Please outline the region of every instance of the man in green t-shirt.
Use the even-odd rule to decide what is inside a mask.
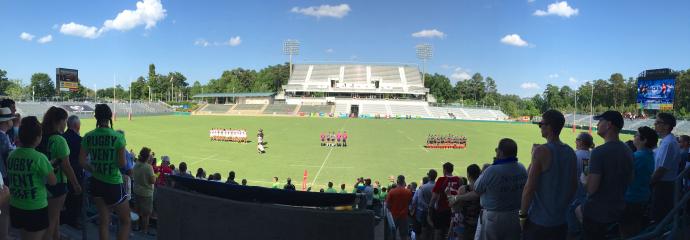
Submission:
[[[328,182],[328,188],[324,191],[327,193],[337,193],[337,191],[333,188],[333,184],[332,182]]]

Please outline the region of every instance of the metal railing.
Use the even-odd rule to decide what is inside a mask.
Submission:
[[[384,230],[383,228],[384,234],[384,240],[396,240],[397,238],[397,228],[393,219],[392,215],[386,205],[384,203],[383,207],[384,217]]]
[[[690,191],[685,192],[682,198],[680,197],[682,193],[683,182],[687,175],[690,174],[690,168],[686,168],[675,178],[674,195],[674,208],[665,216],[663,220],[656,225],[652,231],[630,238],[633,240],[639,240],[656,239],[668,233],[668,239],[686,239],[690,238],[687,234],[687,228],[690,228],[690,224],[682,224],[682,222],[688,221],[688,217],[687,213],[690,213],[687,208],[690,197]],[[668,232],[668,223],[672,224],[671,230]]]

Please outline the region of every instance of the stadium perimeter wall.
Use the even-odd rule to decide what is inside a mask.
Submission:
[[[191,239],[320,239],[339,240],[351,239],[374,240],[374,221],[373,214],[367,211],[342,211],[324,210],[313,208],[305,208],[235,201],[166,187],[157,188],[156,199],[158,218],[158,239],[174,240]]]

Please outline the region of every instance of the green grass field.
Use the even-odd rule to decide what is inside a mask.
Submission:
[[[173,164],[178,165],[183,161],[187,163],[193,175],[200,166],[209,174],[219,172],[225,180],[229,171],[234,170],[237,175],[236,180],[247,179],[249,185],[270,186],[273,176],[278,176],[282,184],[288,176],[292,178],[296,186],[300,188],[304,171],[308,170],[308,183],[314,185],[313,189],[324,188],[330,180],[337,186],[344,182],[349,190],[356,178],[361,176],[387,183],[388,176],[403,174],[410,181],[420,182],[425,173],[432,168],[440,171],[443,162],[452,162],[455,166],[455,174],[465,176],[467,165],[490,163],[495,154],[494,149],[501,138],[508,137],[516,140],[519,146],[519,161],[528,166],[531,147],[533,143],[544,143],[537,126],[532,124],[439,120],[355,119],[300,118],[292,117],[242,117],[220,116],[158,116],[154,117],[137,117],[130,121],[120,117],[114,124],[115,128],[126,130],[127,149],[134,149],[136,154],[144,146],[151,148],[159,159],[164,155],[170,156]],[[245,128],[252,141],[256,142],[256,130],[264,128],[267,154],[257,154],[255,143],[247,144],[209,141],[208,132],[210,128]],[[442,150],[426,149],[422,147],[429,133],[465,135],[469,138],[467,149]],[[319,134],[323,131],[332,131],[345,130],[349,133],[349,146],[345,148],[320,147]],[[570,129],[563,129],[562,139],[574,147],[575,136]],[[93,129],[94,120],[84,120],[82,124],[82,134]],[[602,139],[595,136],[595,143],[602,144]],[[627,140],[632,136],[622,136]]]

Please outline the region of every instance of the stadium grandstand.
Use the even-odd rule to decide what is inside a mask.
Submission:
[[[63,108],[68,111],[68,113],[76,115],[82,118],[92,118],[96,103],[90,102],[17,102],[16,105],[17,112],[23,116],[36,116],[41,118],[48,108],[54,106]],[[173,112],[172,108],[167,104],[163,102],[133,102],[131,103],[107,103],[117,116],[126,117],[131,113],[133,115],[162,115],[174,113]]]
[[[200,115],[264,115],[307,116],[316,115],[336,117],[392,118],[452,119],[504,121],[510,118],[498,108],[476,106],[444,105],[434,103],[428,89],[424,87],[421,73],[416,65],[362,64],[305,63],[294,65],[293,73],[280,93],[215,93],[195,95],[193,98],[212,99],[211,103],[202,106],[194,113]]]

